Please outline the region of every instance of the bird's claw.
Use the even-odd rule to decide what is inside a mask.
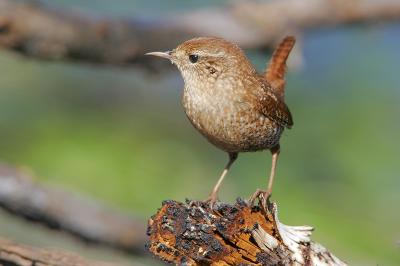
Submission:
[[[208,203],[211,210],[214,210],[215,205],[218,200],[218,199],[217,195],[211,194],[210,195],[205,201],[207,203]]]
[[[268,203],[272,193],[272,191],[268,190],[264,191],[264,190],[257,189],[255,193],[251,196],[248,202],[248,206],[253,208],[255,200],[258,199],[262,208],[267,209]]]

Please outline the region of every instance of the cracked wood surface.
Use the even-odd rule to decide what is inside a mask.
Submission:
[[[321,245],[311,241],[310,238],[313,228],[306,226],[288,226],[281,223],[278,218],[276,205],[270,203],[266,212],[264,207],[256,206],[250,208],[245,201],[238,200],[235,206],[218,202],[213,211],[206,202],[191,202],[181,203],[174,201],[165,201],[160,209],[149,221],[148,232],[150,239],[147,246],[150,251],[162,260],[179,265],[211,265],[215,266],[230,265],[314,265],[339,266],[346,265]]]

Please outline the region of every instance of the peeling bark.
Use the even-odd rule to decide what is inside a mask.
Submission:
[[[163,260],[178,265],[310,265],[342,266],[346,265],[321,245],[311,241],[310,238],[313,228],[306,226],[288,226],[281,223],[278,218],[276,204],[269,204],[267,209],[261,206],[249,207],[246,202],[240,200],[234,205],[219,203],[212,211],[208,203],[200,202],[191,202],[181,203],[173,201],[165,201],[160,209],[149,221],[148,232],[150,240],[147,246],[152,253]]]

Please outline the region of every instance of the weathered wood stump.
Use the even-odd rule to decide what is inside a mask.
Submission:
[[[212,210],[207,202],[188,201],[184,203],[173,201],[165,201],[160,209],[149,221],[148,232],[150,240],[147,246],[150,251],[162,260],[179,265],[309,265],[346,265],[322,246],[313,242],[309,238],[313,229],[308,226],[288,226],[279,222],[277,214],[277,208],[275,204],[270,204],[265,208],[261,205],[249,207],[247,203],[239,199],[234,205],[217,203]]]

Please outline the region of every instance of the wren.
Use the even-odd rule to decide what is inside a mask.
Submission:
[[[165,52],[153,52],[145,54],[166,58],[170,60],[180,71],[184,81],[182,101],[187,117],[195,128],[215,146],[229,154],[229,160],[208,199],[212,205],[217,201],[219,189],[224,178],[240,152],[248,152],[264,150],[270,150],[272,154],[272,162],[267,191],[258,190],[250,199],[252,205],[255,198],[260,196],[265,201],[271,196],[277,161],[280,151],[279,140],[285,128],[291,128],[293,124],[292,116],[284,100],[286,61],[295,43],[295,38],[290,36],[283,40],[273,54],[265,74],[259,74],[240,48],[235,44],[221,38],[209,37],[202,37],[189,40],[181,44],[173,50]]]

